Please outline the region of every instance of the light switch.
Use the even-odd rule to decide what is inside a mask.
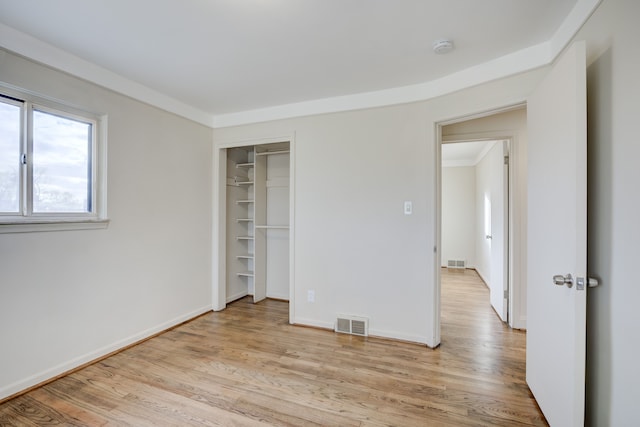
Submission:
[[[411,215],[412,213],[412,202],[410,201],[405,201],[404,204],[404,214],[407,215]]]

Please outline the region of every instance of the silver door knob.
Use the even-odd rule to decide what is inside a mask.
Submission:
[[[585,289],[585,285],[591,288],[599,285],[599,281],[595,278],[591,278],[577,277],[576,280],[576,289],[579,291],[584,291]],[[555,281],[555,276],[554,279]]]
[[[565,275],[557,275],[553,276],[553,280],[554,284],[559,286],[566,285],[570,288],[573,286],[573,278],[571,274],[567,274]]]

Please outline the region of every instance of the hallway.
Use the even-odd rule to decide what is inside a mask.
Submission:
[[[462,270],[441,268],[441,344],[440,349],[452,357],[442,361],[446,366],[468,375],[472,389],[482,394],[483,387],[490,392],[487,396],[494,394],[503,405],[492,406],[491,410],[501,413],[507,418],[509,413],[514,414],[514,421],[521,410],[528,413],[534,425],[547,425],[525,382],[526,366],[526,332],[510,328],[498,318],[489,301],[489,290],[475,270],[467,269]],[[512,425],[508,423],[500,425]]]

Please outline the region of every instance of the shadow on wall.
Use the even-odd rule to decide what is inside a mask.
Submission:
[[[586,426],[605,425],[611,418],[611,378],[612,362],[611,341],[612,329],[611,314],[612,222],[613,218],[612,205],[613,184],[612,123],[612,55],[610,46],[587,70],[587,108],[588,200],[587,261],[588,275],[600,279],[600,286],[589,290],[587,298],[587,311],[586,420]]]

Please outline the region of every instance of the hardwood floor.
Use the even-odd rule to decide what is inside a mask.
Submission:
[[[287,325],[288,307],[286,302],[268,300],[255,305],[244,299],[232,304],[223,312],[207,314],[145,342],[0,405],[0,425],[21,426],[46,425],[90,426],[113,425],[151,426],[231,425],[412,426],[490,426],[547,425],[525,383],[525,333],[505,327],[489,306],[487,289],[473,270],[452,273],[443,270],[442,301],[442,345],[435,350],[414,344],[338,334],[328,331]]]

